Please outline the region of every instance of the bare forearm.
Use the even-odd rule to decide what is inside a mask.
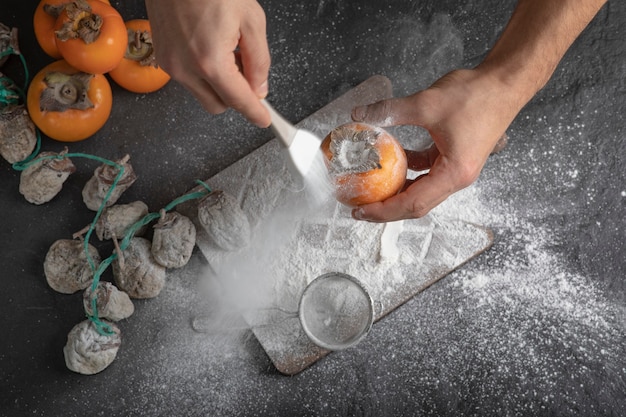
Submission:
[[[453,193],[469,185],[477,178],[489,155],[521,109],[547,82],[570,46],[607,0],[518,0],[517,7],[504,31],[484,61],[476,69],[451,71],[428,88],[406,97],[390,99],[355,109],[352,114],[354,120],[386,126],[408,124],[424,127],[433,139],[434,146],[421,152],[412,152],[410,167],[416,170],[430,169],[427,175],[422,176],[404,191],[382,202],[360,206],[352,214],[357,219],[379,222],[421,217]]]
[[[607,0],[520,0],[509,22],[501,36],[478,69],[486,71],[511,87],[519,101],[519,107],[525,105],[548,81],[568,49]]]

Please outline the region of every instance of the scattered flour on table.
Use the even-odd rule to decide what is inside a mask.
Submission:
[[[502,238],[485,256],[488,261],[453,272],[436,291],[427,291],[417,305],[418,310],[428,314],[414,321],[415,337],[433,341],[436,348],[425,347],[419,354],[425,356],[423,383],[432,390],[449,389],[476,407],[465,414],[526,415],[540,413],[564,415],[605,415],[625,406],[626,372],[626,307],[608,299],[590,278],[571,270],[557,253],[550,249],[555,242],[550,231],[510,214],[481,209],[480,213]],[[475,188],[464,194],[479,197],[480,191]],[[464,208],[477,208],[477,204],[469,202]],[[488,404],[489,409],[480,409],[480,404]],[[437,395],[430,391],[424,395]]]
[[[382,352],[369,372],[377,374],[399,361],[410,361],[403,383],[411,387],[412,395],[432,410],[449,407],[451,401],[466,401],[477,406],[464,414],[520,415],[555,412],[564,415],[587,415],[587,411],[600,413],[620,398],[626,390],[625,337],[626,310],[623,306],[610,303],[588,278],[570,270],[550,248],[552,240],[551,232],[505,210],[485,203],[480,182],[452,196],[433,212],[433,216],[455,216],[466,221],[488,224],[496,231],[496,245],[484,255],[486,261],[469,264],[449,275],[436,287],[427,290],[403,308],[392,313],[392,322],[398,320],[407,332],[398,336],[398,327],[385,321],[376,326],[376,338],[385,348],[369,347]],[[273,368],[262,349],[237,315],[223,313],[217,333],[194,333],[190,327],[190,318],[224,301],[223,288],[213,287],[200,292],[191,282],[198,278],[183,273],[169,282],[159,298],[168,326],[160,335],[162,342],[158,354],[154,356],[149,380],[166,396],[178,392],[193,401],[206,404],[206,397],[213,398],[212,409],[233,416],[246,409],[254,416],[272,401],[263,397],[262,392],[279,381],[259,374],[259,367]],[[331,368],[343,369],[340,359],[316,363],[300,380],[288,380],[309,392],[302,401],[316,404],[314,398],[325,395],[325,385],[317,381]],[[592,388],[598,379],[606,380],[601,388]],[[589,398],[588,404],[576,403],[578,398]]]
[[[410,264],[425,258],[429,247],[440,245],[439,259],[450,265],[457,261],[456,249],[469,240],[461,233],[458,241],[432,242],[434,228],[454,224],[455,220],[489,226],[495,233],[495,245],[475,261],[465,265],[394,312],[388,320],[375,324],[366,349],[376,358],[368,370],[373,388],[387,389],[376,384],[376,374],[405,363],[406,372],[397,375],[410,389],[410,395],[431,410],[448,410],[456,403],[475,404],[465,415],[533,415],[538,413],[568,415],[597,415],[623,405],[626,388],[626,307],[608,299],[592,279],[570,268],[555,248],[559,245],[551,230],[533,217],[543,214],[531,203],[532,212],[515,212],[515,206],[497,196],[508,172],[497,174],[487,173],[473,185],[451,196],[426,218],[405,223],[402,229],[419,226],[421,233],[409,241],[398,240],[399,248],[411,246],[411,250],[400,250],[396,262]],[[265,302],[289,302],[294,311],[304,282],[289,281],[293,285],[279,288],[245,282],[225,288],[212,287],[201,290],[179,279],[171,279],[158,300],[164,312],[155,315],[169,324],[159,335],[160,345],[146,378],[166,395],[172,389],[203,403],[208,394],[223,415],[237,415],[242,410],[258,410],[272,402],[261,395],[279,381],[259,374],[259,369],[273,370],[273,366],[239,314],[242,306],[255,308],[260,298]],[[312,222],[302,239],[309,245],[325,241],[302,258],[297,251],[273,252],[282,237],[291,235],[295,222],[282,221],[264,225],[269,233],[255,245],[259,259],[270,260],[263,267],[267,273],[285,266],[300,273],[309,269],[308,280],[325,271],[312,270],[322,256],[335,269],[350,273],[350,263],[340,257],[328,258],[353,248],[369,259],[378,249],[384,226],[378,226],[375,237],[365,225],[324,241],[328,229]],[[341,357],[313,364],[297,382],[283,382],[285,390],[304,386],[308,405],[327,393],[316,377],[326,378],[329,366],[339,372],[350,372]],[[382,294],[403,279],[402,275],[384,275],[385,262],[377,263],[381,279],[371,280],[369,289]],[[279,201],[281,195],[274,192],[273,181],[254,171],[259,180],[252,188],[257,196]],[[199,315],[215,313],[212,332],[198,334],[191,329],[191,319]],[[238,267],[250,277],[259,276],[258,264],[241,259]],[[533,166],[532,175],[550,174],[549,168]],[[350,211],[340,207],[332,213],[347,219]],[[264,216],[272,212],[271,204],[260,209]],[[198,388],[190,387],[190,381],[200,381]],[[187,279],[197,281],[201,272]],[[235,309],[228,301],[236,298]],[[357,346],[355,356],[364,352]]]
[[[460,225],[470,223],[487,225],[496,232],[496,246],[486,253],[487,265],[482,264],[465,266],[442,282],[459,300],[455,314],[489,329],[490,338],[476,338],[490,345],[481,347],[490,353],[503,344],[496,339],[506,334],[508,360],[519,358],[513,348],[519,343],[527,347],[529,332],[555,326],[552,321],[572,323],[594,329],[618,344],[625,331],[606,319],[624,317],[624,309],[607,303],[592,281],[567,269],[550,247],[553,243],[550,231],[535,225],[528,219],[506,210],[500,203],[486,201],[480,182],[453,195],[425,218],[404,223],[397,238],[397,254],[386,260],[380,245],[386,226],[352,221],[348,209],[323,196],[314,195],[316,205],[312,212],[308,212],[304,228],[300,223],[303,210],[301,205],[312,201],[288,201],[287,207],[275,207],[286,200],[280,189],[284,184],[266,180],[259,167],[253,169],[255,181],[247,190],[254,190],[257,212],[267,216],[265,223],[256,218],[256,237],[249,252],[232,254],[230,258],[209,257],[209,261],[226,284],[220,288],[220,308],[214,307],[210,313],[215,315],[213,325],[223,329],[233,327],[236,332],[246,327],[246,322],[233,326],[231,322],[238,311],[246,315],[252,311],[253,321],[261,326],[269,320],[262,311],[265,306],[277,306],[296,313],[301,292],[312,279],[326,272],[344,272],[360,278],[376,300],[383,300],[407,279],[407,274],[398,265],[420,266],[434,247],[437,261],[450,268],[469,257],[461,249],[474,239],[475,230],[469,229],[465,232]],[[265,349],[289,350],[284,341],[277,337],[262,342]],[[332,230],[324,220],[330,217],[346,224]],[[438,238],[433,231],[447,228],[454,232]],[[558,325],[551,336],[562,335],[565,327]],[[289,279],[274,281],[274,276],[283,272]],[[401,234],[412,228],[415,233],[403,240]],[[516,330],[527,330],[510,335],[509,324]],[[383,303],[375,306],[379,313],[386,307]],[[518,310],[516,317],[510,317],[508,312]],[[572,337],[577,332],[575,328],[568,333]],[[294,241],[294,230],[301,232]],[[484,336],[485,329],[475,334]]]
[[[553,248],[557,242],[549,229],[532,221],[538,210],[528,213],[516,213],[491,190],[489,182],[505,182],[500,173],[495,178],[482,179],[472,186],[455,194],[437,208],[424,223],[424,239],[418,241],[414,251],[399,253],[399,261],[411,262],[410,257],[424,258],[423,249],[429,247],[428,236],[436,220],[457,219],[491,227],[496,235],[495,245],[478,260],[462,267],[390,315],[390,320],[375,325],[376,341],[383,344],[354,352],[372,360],[368,384],[387,393],[390,388],[377,385],[376,376],[398,362],[407,362],[406,373],[398,373],[400,393],[409,385],[417,405],[430,410],[452,408],[454,401],[474,403],[476,407],[462,414],[486,415],[600,415],[618,401],[623,405],[626,388],[626,308],[608,300],[591,278],[571,269]],[[316,397],[328,400],[325,381],[330,367],[340,374],[349,366],[340,359],[319,362],[303,374],[303,378],[278,380],[261,373],[272,368],[264,353],[236,314],[221,310],[216,333],[193,333],[189,319],[208,310],[233,295],[212,287],[198,294],[197,288],[184,286],[181,280],[169,280],[166,289],[157,302],[162,303],[164,312],[174,309],[180,314],[162,335],[162,343],[148,380],[162,385],[163,395],[187,389],[188,400],[206,403],[206,397],[212,398],[214,414],[243,415],[241,409],[258,412],[277,398],[265,397],[263,389],[274,392],[271,386],[279,385],[289,392],[291,386],[302,387],[304,406],[313,405]],[[344,236],[319,249],[320,253],[339,253],[347,247],[362,244],[368,233],[359,228],[356,234]],[[251,303],[268,288],[233,288],[235,295],[247,294],[242,304]],[[527,174],[530,180],[558,172],[532,163]],[[413,92],[415,76],[400,75],[394,78],[407,80],[397,90]],[[294,271],[304,271],[303,259],[296,256],[286,260]],[[309,126],[319,132],[327,132],[338,124],[331,119],[326,125]],[[324,228],[311,227],[308,232],[311,242]],[[573,184],[581,175],[573,169],[569,175]],[[379,283],[391,283],[402,277],[392,276]],[[300,284],[289,289],[295,296],[301,288]],[[267,244],[265,256],[271,257],[271,244]],[[276,256],[274,262],[284,265],[285,259]],[[269,288],[269,298],[276,295],[276,288]],[[397,49],[404,54],[406,45],[399,45]],[[454,252],[444,254],[453,262]],[[337,259],[336,269],[346,266]],[[188,300],[201,297],[197,305]],[[605,382],[599,387],[592,387],[600,380]],[[481,409],[480,404],[489,404],[488,409]],[[389,40],[383,39],[380,44],[387,46]],[[330,2],[320,2],[321,9]],[[368,254],[374,249],[365,247]]]

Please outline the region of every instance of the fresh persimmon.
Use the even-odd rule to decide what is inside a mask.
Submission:
[[[54,31],[55,24],[57,19],[68,0],[41,0],[34,12],[33,19],[33,23],[35,36],[38,43],[45,53],[53,58],[58,59],[62,57],[58,49],[56,43],[56,37]]]
[[[63,9],[71,0],[41,0],[34,12],[33,19],[34,32],[37,41],[44,52],[53,58],[58,59],[62,57],[58,49],[56,44],[55,25],[57,19]],[[110,5],[109,0],[99,0],[106,4]]]
[[[125,22],[128,35],[128,45],[124,57],[117,67],[109,72],[110,77],[120,86],[132,92],[139,93],[148,93],[153,92],[161,88],[170,80],[170,76],[163,69],[157,65],[156,59],[152,43],[151,30],[149,21],[145,19],[136,19]]]
[[[45,134],[53,139],[65,142],[73,142],[85,139],[97,132],[105,123],[108,119],[112,108],[112,92],[109,83],[103,74],[89,74],[79,71],[71,66],[65,60],[59,60],[50,64],[37,73],[30,84],[27,94],[27,106],[29,114],[37,127]]]
[[[127,42],[127,34],[123,19],[115,8],[99,0],[74,0],[65,6],[56,21],[55,26],[56,43],[59,53],[70,65],[83,72],[95,74],[102,74],[108,72],[117,66],[122,59],[126,50]]]
[[[407,158],[404,150],[396,138],[382,128],[362,123],[353,122],[342,125],[334,129],[326,136],[321,145],[321,149],[325,156],[330,176],[334,182],[336,199],[343,204],[353,207],[385,200],[398,193],[405,183],[407,172]]]

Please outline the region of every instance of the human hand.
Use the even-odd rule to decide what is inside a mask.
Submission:
[[[486,72],[476,70],[458,70],[444,76],[429,88],[406,97],[384,100],[370,105],[354,108],[352,115],[353,120],[381,126],[410,125],[421,126],[429,132],[434,144],[426,150],[418,151],[406,150],[409,168],[417,171],[430,170],[413,181],[409,181],[402,192],[384,201],[361,206],[353,210],[352,214],[355,219],[382,222],[422,217],[453,193],[470,185],[475,181],[492,151],[501,149],[506,140],[505,131],[525,102],[516,97],[510,88]]]
[[[231,107],[241,113],[251,122],[260,127],[267,127],[270,123],[269,114],[259,101],[267,95],[268,87],[267,81],[270,64],[270,56],[266,38],[265,13],[256,0],[145,0],[150,22],[157,61],[160,66],[194,95],[209,113],[218,114]]]
[[[354,109],[352,115],[354,120],[382,126],[409,124],[423,127],[428,130],[434,142],[433,146],[422,152],[407,151],[409,167],[416,170],[429,170],[428,174],[419,177],[402,192],[382,202],[362,206],[353,210],[353,218],[379,222],[422,217],[453,193],[471,184],[478,176],[488,157],[520,110],[547,82],[568,48],[607,0],[526,0],[519,1],[503,33],[481,64],[473,70],[456,70],[441,78],[430,88],[407,97],[387,100],[375,104]]]

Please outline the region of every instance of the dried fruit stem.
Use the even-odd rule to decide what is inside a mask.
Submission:
[[[94,174],[86,184],[82,191],[84,201],[89,209],[97,211],[109,192],[110,187],[112,186],[120,172],[120,167],[123,168],[123,172],[106,202],[107,207],[112,205],[116,202],[123,192],[131,186],[137,178],[131,165],[129,162],[130,156],[126,155],[122,159],[116,162],[115,167],[108,164],[100,165],[94,172]]]
[[[86,226],[80,230],[72,234],[72,238],[74,239],[78,239],[82,240],[84,239],[84,235],[86,234],[90,227],[89,225],[87,226]]]
[[[113,233],[112,238],[112,240],[114,245],[114,249],[117,254],[118,264],[119,262],[119,267],[124,270],[125,264],[123,251],[119,245],[119,243],[116,236]]]
[[[1,67],[8,58],[8,55],[4,55],[8,50],[12,50],[12,53],[19,54],[18,33],[17,28],[10,28],[4,24],[0,23],[0,65]]]
[[[151,34],[147,31],[136,31],[128,28],[128,46],[125,54],[125,58],[139,62],[140,65],[145,66],[152,65],[150,66],[157,67],[156,58],[152,44]]]

